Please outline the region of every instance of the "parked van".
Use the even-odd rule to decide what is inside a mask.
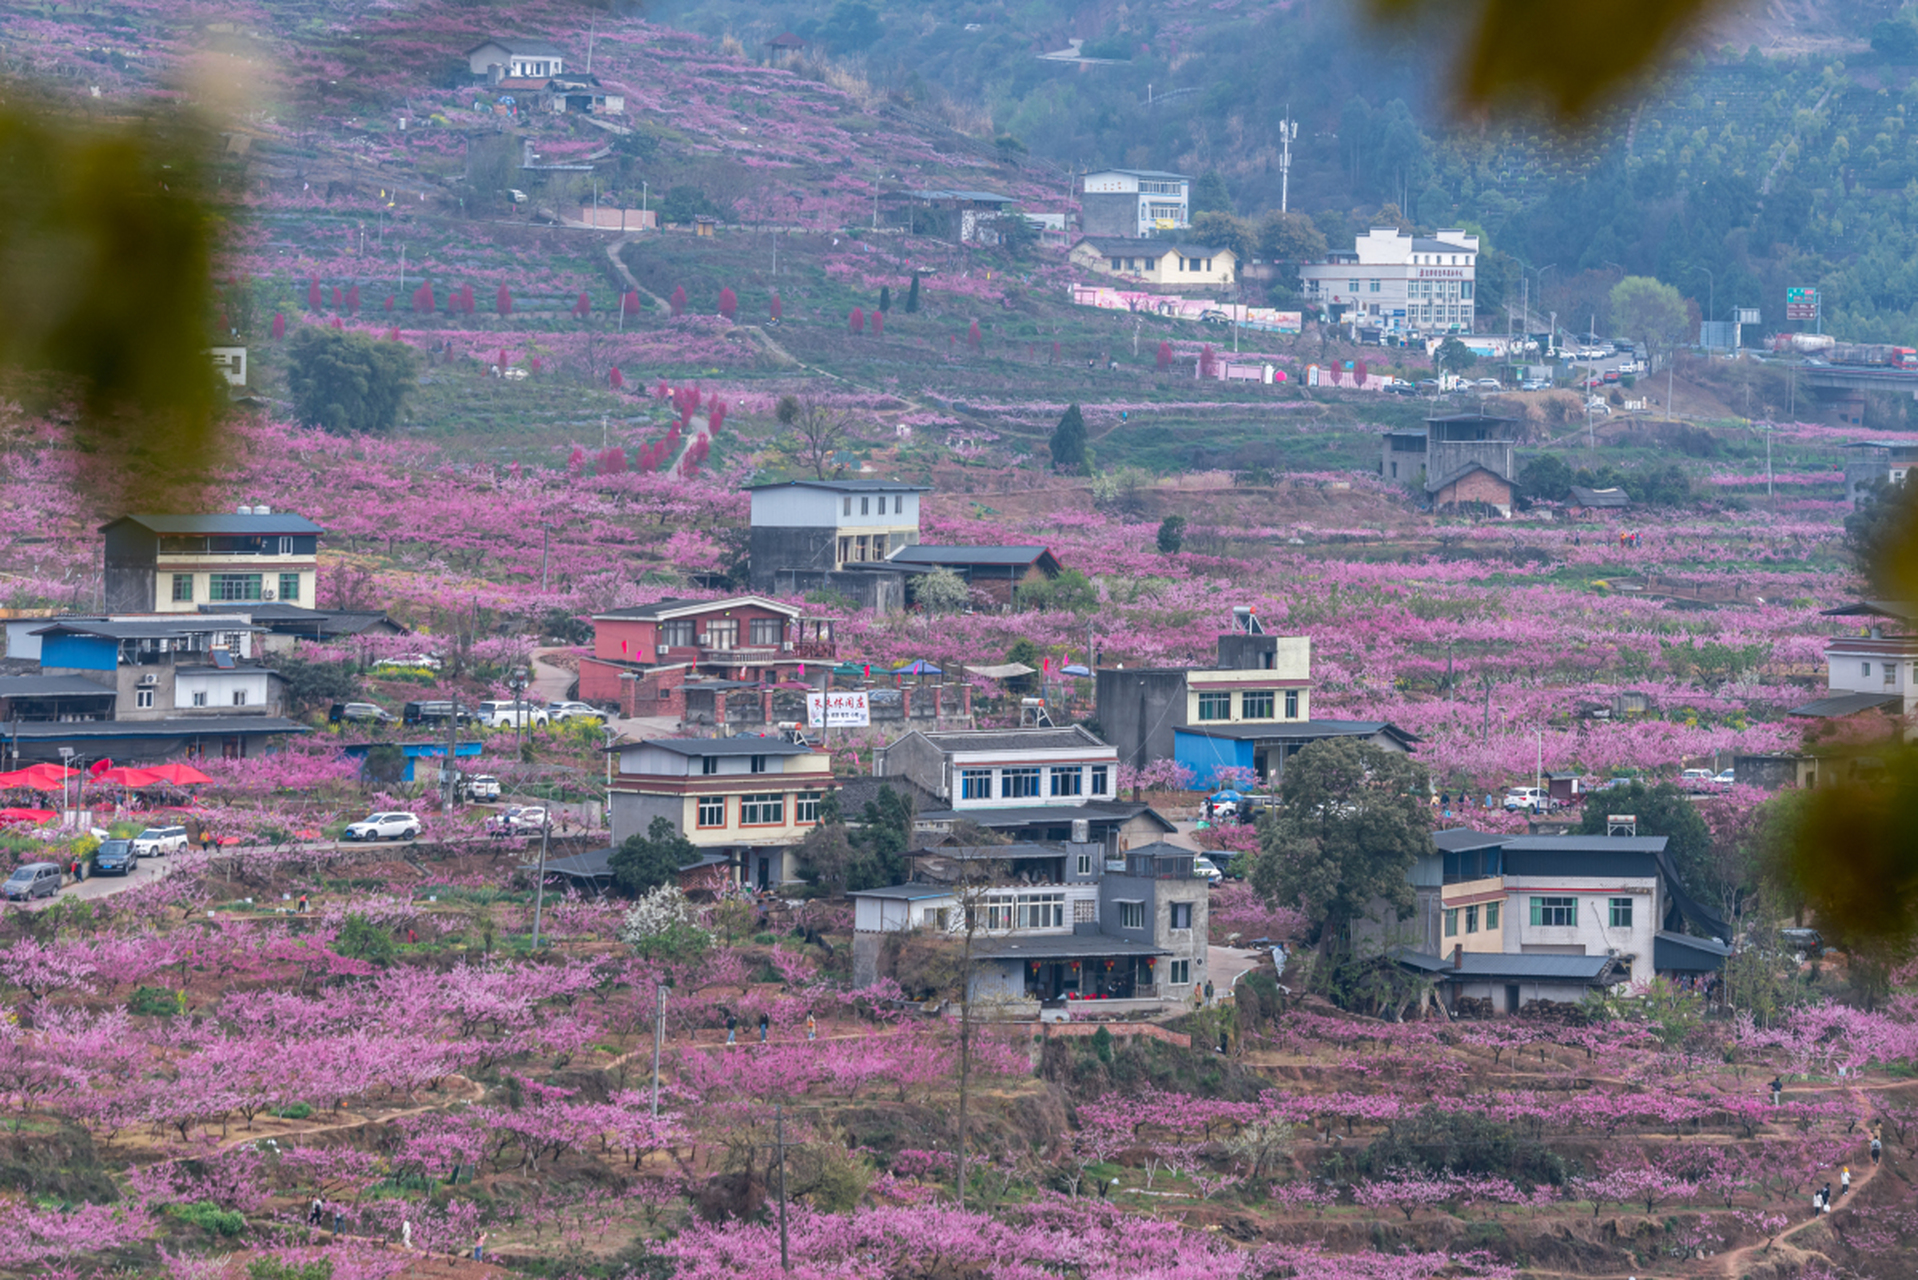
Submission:
[[[449,700],[415,701],[406,703],[403,709],[402,722],[407,725],[430,724],[444,724],[455,719],[455,705]],[[460,709],[457,713],[458,724],[472,723],[472,713]]]
[[[37,897],[52,897],[58,894],[62,881],[62,871],[58,865],[50,862],[39,862],[20,865],[0,886],[0,893],[8,900],[28,901]]]

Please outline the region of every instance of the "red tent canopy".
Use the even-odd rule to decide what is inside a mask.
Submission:
[[[154,771],[126,766],[121,766],[108,769],[96,775],[93,780],[102,783],[112,783],[130,787],[143,787],[153,785],[166,780],[158,776]]]
[[[196,785],[212,782],[210,776],[187,764],[174,762],[157,765],[144,771],[158,780],[178,785]]]
[[[0,774],[0,787],[26,787],[42,791],[58,789],[65,780],[78,776],[78,771],[50,763],[42,762],[14,771]]]
[[[54,811],[28,808],[0,808],[0,824],[27,823],[42,823],[52,820],[57,816]]]

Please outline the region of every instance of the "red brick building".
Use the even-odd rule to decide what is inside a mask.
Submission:
[[[1435,509],[1478,503],[1496,509],[1501,516],[1510,516],[1514,502],[1514,484],[1509,480],[1481,462],[1469,462],[1448,475],[1428,480],[1426,488]]]
[[[803,618],[799,609],[764,597],[748,595],[712,600],[671,599],[594,615],[594,655],[580,660],[578,697],[585,702],[616,705],[624,715],[684,715],[683,687],[688,681],[717,680],[760,682],[792,680],[804,662],[831,660],[835,654],[830,620]]]

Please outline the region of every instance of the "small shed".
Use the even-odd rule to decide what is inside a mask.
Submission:
[[[700,237],[715,237],[718,219],[709,215],[697,215],[694,220],[695,228],[695,234]]]
[[[1576,797],[1582,794],[1582,778],[1578,773],[1554,772],[1545,775],[1548,795],[1554,804],[1568,804]]]

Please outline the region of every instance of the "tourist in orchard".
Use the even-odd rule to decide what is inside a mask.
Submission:
[[[727,1035],[726,1044],[731,1045],[736,1042],[737,1017],[729,1011],[726,1016],[725,1024]]]
[[[770,1019],[768,1014],[762,1011],[758,1022],[759,1038],[761,1043],[765,1043],[768,1039],[769,1023]]]

